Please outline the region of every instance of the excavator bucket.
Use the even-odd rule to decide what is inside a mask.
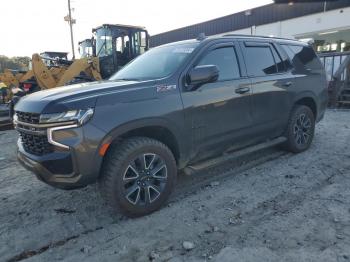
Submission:
[[[54,78],[48,67],[45,65],[41,58],[39,54],[33,54],[32,57],[32,67],[33,73],[38,84],[41,89],[46,89],[53,88],[57,86],[57,82]]]

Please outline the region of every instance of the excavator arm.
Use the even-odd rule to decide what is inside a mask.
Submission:
[[[32,62],[33,72],[38,84],[41,89],[48,89],[56,87],[62,86],[71,81],[76,77],[82,72],[85,72],[87,76],[93,79],[97,80],[101,80],[102,78],[100,74],[99,61],[97,57],[77,59],[70,65],[67,67],[62,66],[58,68],[54,67],[49,69],[44,63],[41,58],[37,53],[32,56]]]
[[[57,86],[62,86],[72,80],[76,77],[82,72],[85,72],[87,76],[88,76],[93,79],[97,80],[101,80],[102,78],[99,71],[99,65],[97,56],[92,58],[86,58],[76,59],[67,69],[59,80],[57,84]]]
[[[21,83],[32,78],[34,75],[33,71],[31,70],[28,71],[19,78],[19,82]]]

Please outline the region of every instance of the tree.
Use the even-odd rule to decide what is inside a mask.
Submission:
[[[24,70],[24,71],[28,70],[30,59],[29,57],[12,57],[10,58],[6,56],[0,55],[0,73],[4,72],[5,69],[18,70]]]

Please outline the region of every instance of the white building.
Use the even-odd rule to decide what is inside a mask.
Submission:
[[[314,39],[316,50],[320,52],[327,51],[350,51],[350,0],[339,0],[337,1],[323,1],[303,3],[285,4],[272,4],[259,7],[201,23],[159,34],[151,37],[151,47],[170,42],[194,38],[196,38],[200,32],[208,35],[212,35],[229,33],[255,35],[259,35],[301,39]]]

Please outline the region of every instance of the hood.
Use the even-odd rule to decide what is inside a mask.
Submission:
[[[36,113],[54,113],[61,112],[73,109],[82,109],[94,107],[98,97],[105,94],[123,92],[130,90],[132,90],[137,87],[151,84],[155,81],[114,81],[110,80],[108,81],[92,82],[59,87],[48,90],[39,91],[21,98],[19,102],[15,105],[15,110],[18,111]]]

